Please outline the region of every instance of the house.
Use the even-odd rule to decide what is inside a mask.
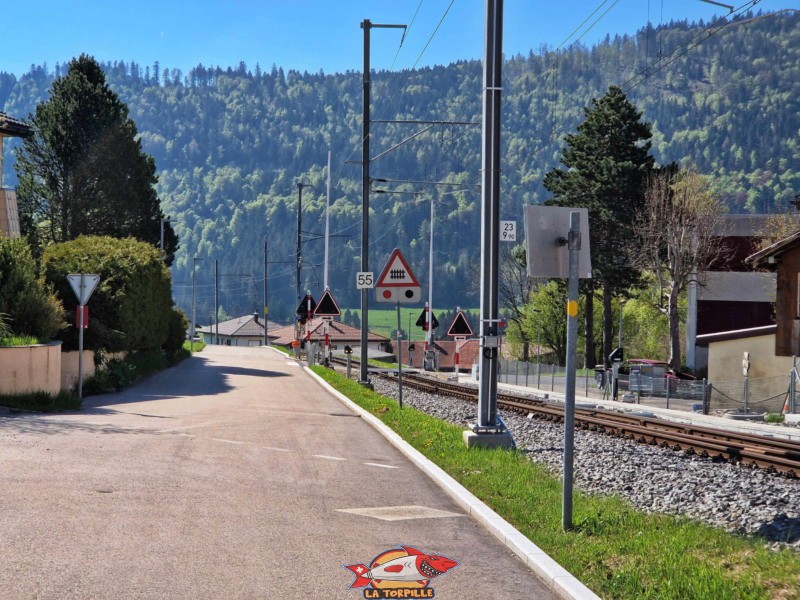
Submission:
[[[259,319],[258,313],[252,315],[244,316],[210,325],[196,328],[196,332],[203,337],[203,341],[207,344],[215,344],[231,346],[262,346],[264,341],[264,321]],[[276,332],[285,326],[267,320],[267,336],[270,343],[274,343]]]
[[[328,333],[332,352],[338,353],[343,351],[345,345],[351,346],[357,356],[360,352],[361,329],[357,328],[336,320],[329,320]],[[306,322],[304,337],[306,343],[318,343],[321,347],[325,341],[325,330],[324,326],[326,319],[318,317]],[[392,342],[386,337],[369,331],[367,338],[368,349],[371,357],[373,353],[385,354],[385,350]],[[289,347],[296,338],[296,325],[290,325],[280,328],[274,332],[275,338],[273,344]]]
[[[15,238],[20,236],[19,222],[16,195],[15,191],[3,188],[3,146],[5,138],[16,137],[24,138],[33,135],[33,130],[28,125],[0,111],[0,235]]]
[[[755,269],[765,269],[776,272],[775,297],[775,352],[776,356],[800,356],[800,230],[793,234],[747,257],[746,262]]]
[[[709,366],[705,361],[708,335],[764,327],[774,324],[775,274],[767,271],[757,271],[746,261],[749,256],[757,252],[773,215],[727,215],[716,234],[723,240],[727,250],[725,258],[704,272],[698,273],[697,284],[690,284],[688,291],[687,336],[686,363],[689,368],[698,371]],[[800,228],[800,219],[797,224]]]
[[[747,268],[761,271],[754,274],[770,277],[772,288],[768,290],[770,298],[774,298],[774,322],[755,326],[736,327],[728,330],[702,334],[697,336],[698,359],[707,355],[708,379],[714,381],[727,381],[743,379],[746,366],[748,378],[762,378],[787,376],[793,365],[793,357],[800,355],[800,230],[761,250],[755,251],[743,259],[742,263]],[[740,323],[748,324],[747,313],[744,310]],[[739,293],[746,296],[748,291],[740,288]]]
[[[434,341],[433,346],[437,356],[437,366],[439,371],[455,371],[456,341],[450,339]],[[478,363],[479,340],[474,338],[458,342],[458,360],[459,372],[467,372],[471,370],[473,363]],[[410,342],[405,340],[400,342],[400,348],[403,363],[415,368],[423,368],[425,343],[421,341]],[[413,347],[409,354],[409,346]]]

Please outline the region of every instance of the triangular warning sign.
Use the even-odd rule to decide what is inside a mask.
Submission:
[[[394,249],[375,285],[376,303],[417,303],[421,301],[421,286],[411,270],[399,249]]]
[[[416,322],[416,326],[422,327],[423,329],[427,331],[426,314],[427,308],[422,310],[422,312]],[[439,323],[435,315],[431,311],[431,321],[432,329],[438,329]]]
[[[296,312],[299,318],[300,324],[305,324],[306,321],[313,316],[317,305],[311,294],[305,296],[298,307]]]
[[[336,317],[341,315],[341,312],[330,291],[326,289],[323,295],[317,304],[314,314],[318,317]]]
[[[454,337],[457,336],[472,336],[473,332],[466,317],[462,311],[458,311],[446,334],[448,336]]]
[[[376,288],[383,287],[419,287],[420,285],[418,281],[408,265],[403,255],[400,250],[396,248],[393,251],[378,279],[375,285]]]

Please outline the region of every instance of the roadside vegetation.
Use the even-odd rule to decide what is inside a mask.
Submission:
[[[69,410],[76,410],[80,408],[81,402],[78,398],[77,394],[72,391],[63,390],[56,394],[52,394],[42,391],[14,394],[0,395],[0,406],[16,410],[23,410],[47,412],[59,412]]]
[[[462,441],[462,429],[410,408],[400,409],[395,401],[375,393],[329,369],[314,367],[314,371],[360,406],[378,417],[414,447],[452,476],[599,595],[604,598],[639,600],[643,598],[684,600],[688,598],[741,599],[800,598],[800,553],[789,550],[770,551],[760,539],[735,535],[686,519],[637,511],[620,498],[589,496],[576,491],[574,502],[574,531],[564,532],[561,527],[561,480],[544,468],[531,462],[523,453],[504,450],[468,449]]]

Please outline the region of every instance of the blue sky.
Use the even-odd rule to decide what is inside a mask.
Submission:
[[[243,59],[251,70],[258,61],[264,70],[275,64],[284,68],[331,73],[361,69],[363,50],[361,21],[368,18],[374,23],[411,24],[404,45],[399,49],[401,33],[391,30],[372,30],[372,66],[376,69],[400,69],[482,57],[483,49],[484,0],[213,0],[173,1],[138,0],[123,3],[118,0],[31,0],[27,2],[13,1],[2,4],[3,31],[0,70],[21,75],[33,64],[47,63],[49,68],[85,52],[100,60],[133,60],[145,67],[158,60],[162,67],[179,68],[185,73],[196,64],[235,66]],[[696,0],[505,0],[504,47],[506,54],[526,53],[545,44],[556,47],[583,34],[582,43],[592,44],[609,33],[633,33],[649,21],[656,25],[674,20],[707,20],[728,10]],[[797,0],[760,0],[755,9],[766,12],[795,7]],[[746,0],[722,0],[741,7]]]

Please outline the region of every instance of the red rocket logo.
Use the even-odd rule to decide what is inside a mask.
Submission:
[[[349,588],[369,588],[364,590],[364,598],[434,598],[433,588],[427,588],[431,580],[436,578],[457,566],[458,562],[443,556],[427,554],[411,547],[401,545],[400,549],[387,550],[374,558],[369,567],[363,564],[343,565],[355,575],[355,579]]]

